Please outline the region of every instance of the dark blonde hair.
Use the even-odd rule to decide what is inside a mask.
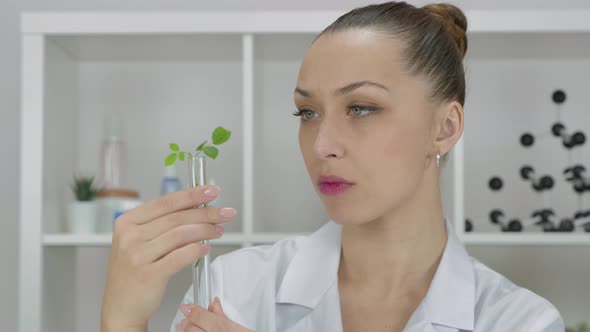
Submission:
[[[401,54],[409,73],[415,75],[422,75],[431,81],[432,87],[431,99],[439,102],[457,100],[463,107],[465,99],[465,76],[463,64],[463,59],[467,50],[467,20],[464,14],[459,8],[445,3],[431,4],[418,8],[405,2],[398,2],[394,1],[357,8],[343,15],[321,32],[316,39],[323,35],[350,29],[371,29],[399,39],[403,42],[405,46]]]

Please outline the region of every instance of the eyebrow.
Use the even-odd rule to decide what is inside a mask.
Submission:
[[[388,88],[378,83],[370,81],[358,81],[360,82],[355,82],[338,89],[333,93],[336,95],[342,95],[347,94],[361,87],[367,86],[371,86],[380,88],[389,92]],[[295,93],[299,94],[304,97],[312,97],[312,92],[296,87],[295,89]]]

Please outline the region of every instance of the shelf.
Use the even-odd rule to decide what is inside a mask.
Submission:
[[[47,234],[43,236],[43,245],[60,247],[67,246],[110,246],[112,237],[112,234]],[[307,233],[255,233],[250,235],[246,235],[238,233],[226,233],[220,239],[212,240],[211,244],[232,245],[240,244],[247,242],[261,244],[269,244],[288,237],[307,235]]]
[[[320,32],[328,24],[346,12],[344,11],[255,11],[246,13],[234,11],[164,12],[91,12],[30,12],[21,14],[21,31],[25,33],[64,34],[91,34],[108,33],[112,34],[131,33],[140,34],[155,33],[283,33]],[[466,10],[465,13],[470,23],[469,31],[478,33],[483,32],[505,33],[528,32],[573,32],[590,31],[589,10]]]
[[[171,63],[178,65],[190,63],[204,62],[208,63],[231,62],[241,62],[242,36],[237,34],[226,34],[221,36],[214,34],[185,34],[181,35],[147,34],[142,35],[122,34],[117,35],[105,34],[98,35],[66,35],[52,36],[47,38],[63,49],[69,56],[79,62],[107,62],[124,63],[133,65],[140,62]]]
[[[535,234],[508,234],[503,233],[499,234],[467,234],[460,236],[461,240],[468,245],[540,245],[565,245],[590,245],[590,233],[558,234],[547,234],[543,233]]]
[[[71,176],[77,170],[96,172],[105,115],[112,112],[120,116],[128,152],[128,185],[140,192],[142,201],[159,196],[159,183],[164,171],[161,159],[172,139],[183,147],[192,145],[220,123],[229,128],[236,139],[223,146],[222,156],[207,175],[224,189],[215,205],[236,207],[240,218],[227,225],[226,235],[213,241],[212,255],[254,245],[270,244],[285,238],[308,235],[329,218],[310,182],[297,142],[298,120],[289,115],[293,111],[292,92],[302,57],[317,34],[344,12],[330,11],[246,12],[39,12],[22,14],[22,115],[21,160],[21,241],[20,287],[20,331],[77,331],[100,325],[100,303],[112,234],[62,234]],[[585,96],[590,75],[590,10],[498,11],[466,11],[469,23],[469,48],[466,59],[468,124],[441,177],[444,209],[460,231],[465,218],[478,219],[473,232],[458,235],[473,251],[488,255],[488,261],[514,267],[528,279],[560,280],[568,272],[568,287],[583,284],[575,279],[587,274],[582,262],[590,245],[590,233],[501,233],[486,220],[490,209],[501,208],[509,219],[528,215],[538,207],[551,205],[559,216],[571,215],[579,206],[590,208],[589,201],[572,198],[572,190],[561,180],[556,182],[555,195],[532,196],[530,186],[519,178],[518,170],[524,163],[533,165],[539,174],[558,174],[572,160],[590,164],[590,154],[566,155],[558,141],[546,133],[558,114],[549,97],[559,87],[568,92],[562,119],[571,130],[582,130],[590,120]],[[190,273],[180,274],[168,290],[161,309],[150,323],[150,330],[165,330],[190,280]],[[537,139],[534,148],[524,150],[518,146],[519,135],[531,130]],[[505,184],[502,192],[491,192],[486,183],[494,175],[501,176]],[[576,287],[575,296],[566,297],[579,308],[588,296]],[[183,184],[187,184],[188,171],[182,165],[176,170]],[[555,275],[530,274],[531,270],[544,267]],[[551,260],[539,253],[545,247],[552,256]],[[569,263],[579,270],[552,264]],[[542,285],[541,280],[531,280],[531,285]]]
[[[590,245],[590,233],[558,234],[547,234],[543,233],[535,234],[513,234],[502,233],[498,234],[466,234],[460,237],[465,244],[486,245],[511,244],[516,245],[538,245],[542,244],[555,245]],[[43,246],[109,246],[111,243],[112,234],[47,234],[43,236]],[[250,236],[237,233],[226,233],[222,238],[210,241],[214,244],[230,245],[235,244],[240,244],[247,242],[262,244],[269,244],[288,237],[309,235],[309,233],[264,233],[260,232],[249,235]]]

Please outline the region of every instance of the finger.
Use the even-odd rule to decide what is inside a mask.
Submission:
[[[224,313],[222,308],[221,303],[217,297],[216,297],[214,301],[210,304],[209,308],[209,312],[210,311],[219,316],[227,318]]]
[[[192,324],[185,318],[180,324],[179,322],[180,327],[177,327],[177,332],[207,332],[202,329]]]
[[[176,325],[176,332],[184,332],[187,325],[188,325],[188,321],[185,317],[182,321],[177,324]]]
[[[156,262],[155,261],[154,268],[158,271],[163,271],[166,277],[168,278],[181,270],[190,263],[195,262],[199,258],[203,257],[210,252],[210,245],[205,246],[199,243],[192,243],[173,251]]]
[[[182,331],[185,332],[208,332],[204,330],[197,326],[193,325],[189,323],[189,325]]]
[[[198,224],[194,225],[185,225],[174,228],[152,240],[142,244],[140,251],[144,258],[144,262],[154,262],[165,256],[171,252],[188,244],[208,240],[219,238],[222,234],[216,229],[216,225],[206,224]]]
[[[189,305],[190,311],[186,316],[190,323],[197,326],[206,331],[214,332],[217,331],[225,331],[229,326],[230,322],[227,318],[221,317],[197,305]]]
[[[141,226],[142,239],[151,240],[175,227],[192,224],[207,223],[213,223],[218,224],[230,221],[234,217],[224,217],[221,213],[222,208],[214,206],[206,206],[208,207],[188,209],[174,212],[163,216]]]
[[[167,214],[177,211],[192,208],[212,201],[220,192],[220,187],[212,185],[203,185],[172,193],[156,199],[151,200],[139,206],[124,213],[120,218],[120,222],[131,222],[137,224],[144,224]],[[207,194],[212,192],[212,197]]]

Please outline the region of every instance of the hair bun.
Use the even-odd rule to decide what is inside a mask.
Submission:
[[[443,20],[448,30],[451,34],[463,56],[466,54],[468,44],[467,41],[467,20],[463,12],[457,7],[453,5],[445,3],[440,3],[436,4],[430,4],[423,7],[426,11]]]

